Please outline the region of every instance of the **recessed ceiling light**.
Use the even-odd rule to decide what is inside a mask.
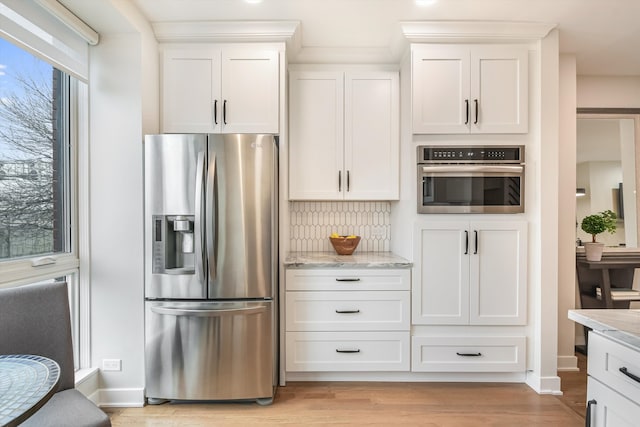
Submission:
[[[247,3],[252,4],[257,4],[262,2],[264,0],[243,0]]]
[[[415,0],[416,5],[422,7],[431,6],[438,2],[436,1],[438,0]]]

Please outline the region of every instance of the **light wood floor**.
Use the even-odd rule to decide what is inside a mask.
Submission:
[[[564,396],[539,395],[523,384],[431,383],[341,383],[295,382],[279,388],[273,405],[263,407],[253,403],[169,404],[139,408],[106,408],[114,427],[149,426],[197,427],[202,426],[242,426],[258,424],[262,426],[289,424],[293,426],[314,425],[348,426],[356,425],[448,427],[483,426],[559,426],[564,427],[583,426],[586,388],[586,375],[583,368],[580,373],[561,373]]]

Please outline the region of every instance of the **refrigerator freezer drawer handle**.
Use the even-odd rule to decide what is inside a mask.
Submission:
[[[335,280],[338,282],[356,282],[360,281],[360,278],[336,278]]]
[[[195,244],[196,271],[197,279],[200,283],[205,283],[203,251],[204,237],[204,229],[202,221],[203,186],[205,177],[204,176],[204,164],[205,160],[203,151],[198,153],[195,191],[195,205],[194,234],[196,235]]]
[[[246,315],[262,313],[266,311],[266,306],[259,306],[257,307],[248,307],[228,309],[190,309],[166,307],[151,307],[151,311],[155,313],[165,315],[200,317],[217,317],[233,315]]]
[[[336,349],[336,352],[339,353],[360,353],[360,349]]]

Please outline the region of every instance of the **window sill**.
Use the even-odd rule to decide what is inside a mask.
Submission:
[[[98,390],[98,375],[99,369],[94,367],[95,368],[89,368],[81,369],[75,372],[75,388],[79,390],[83,394],[86,396],[90,396]]]

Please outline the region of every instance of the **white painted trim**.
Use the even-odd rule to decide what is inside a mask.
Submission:
[[[86,396],[90,396],[98,390],[99,382],[98,372],[99,372],[98,368],[89,368],[85,369],[81,369],[75,372],[75,388],[79,391]]]
[[[114,388],[110,389],[99,389],[87,397],[101,407],[143,407],[145,403],[144,388]]]
[[[295,52],[300,49],[299,21],[198,21],[196,22],[155,22],[152,26],[157,41],[162,43],[167,42],[286,42],[288,52]]]
[[[478,40],[489,42],[522,41],[533,41],[543,39],[557,25],[546,23],[493,21],[405,21],[400,23],[401,30],[407,40],[412,43],[451,41]]]
[[[561,380],[559,376],[541,377],[534,372],[531,371],[527,373],[526,384],[539,394],[563,395],[560,385]]]
[[[488,373],[478,372],[474,373],[438,372],[421,373],[419,372],[286,372],[286,381],[350,381],[373,382],[379,381],[384,382],[485,382],[508,383],[524,383],[527,375],[523,372],[501,373]]]
[[[91,286],[90,249],[90,231],[89,188],[90,184],[89,163],[89,136],[88,132],[89,112],[88,85],[78,82],[76,90],[77,110],[74,116],[76,127],[74,144],[76,148],[75,152],[77,157],[76,168],[77,243],[77,251],[79,259],[78,290],[80,298],[79,304],[80,316],[80,332],[79,336],[80,348],[80,358],[79,362],[80,368],[89,368],[91,364],[91,321],[91,305],[90,290]]]
[[[557,369],[558,371],[567,372],[579,372],[580,370],[577,364],[578,360],[576,356],[558,356],[557,363],[558,368]]]

